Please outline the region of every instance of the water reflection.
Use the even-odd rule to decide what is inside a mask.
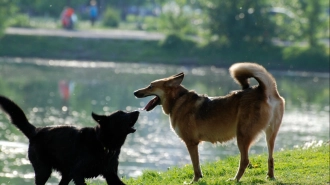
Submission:
[[[187,73],[183,83],[188,89],[193,89],[202,94],[206,93],[210,96],[224,95],[231,91],[239,88],[229,76],[227,70],[213,67],[194,67],[141,64],[120,64],[112,62],[97,62],[79,61],[2,59],[0,63],[0,94],[7,95],[20,105],[26,113],[30,121],[37,126],[45,126],[59,124],[74,124],[80,126],[96,126],[90,115],[92,111],[107,114],[118,109],[131,111],[145,106],[149,99],[136,99],[133,95],[133,91],[144,86],[152,80],[178,73],[182,71]],[[274,72],[280,93],[286,100],[287,104],[282,126],[278,135],[275,150],[290,149],[297,145],[301,146],[308,142],[321,140],[325,141],[329,140],[329,73]],[[155,169],[163,171],[172,166],[181,166],[191,163],[185,146],[172,131],[168,121],[168,117],[163,114],[161,108],[157,107],[151,112],[142,111],[136,127],[138,131],[129,135],[121,153],[119,170],[120,176],[134,177],[140,175],[144,169]],[[0,183],[11,184],[24,184],[24,182],[33,183],[33,171],[26,156],[28,140],[13,126],[12,126],[1,112],[0,117],[0,161],[4,161],[0,166]],[[224,145],[213,145],[209,143],[203,143],[199,149],[202,164],[208,161],[218,160],[239,153],[234,140]],[[65,105],[69,111],[63,111],[64,103],[59,86],[62,82],[71,83],[75,86],[68,89],[70,94]],[[251,153],[258,153],[267,152],[266,143],[262,135],[259,140],[251,149]],[[50,182],[56,184],[58,180],[58,174],[54,174]]]

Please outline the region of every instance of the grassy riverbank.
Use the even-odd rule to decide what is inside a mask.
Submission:
[[[239,184],[329,184],[330,179],[329,168],[329,144],[324,144],[321,146],[302,149],[302,148],[277,152],[274,154],[275,164],[275,172],[276,180],[273,181],[266,179],[267,169],[267,154],[257,155],[251,155],[250,158],[251,165],[246,171]],[[145,171],[142,176],[141,176],[136,179],[124,179],[124,183],[131,185],[180,185],[191,180],[193,173],[192,167],[190,164],[182,168],[172,168],[165,172],[149,171]],[[195,185],[210,185],[235,184],[235,182],[227,181],[230,178],[234,177],[238,166],[239,156],[229,157],[229,158],[212,163],[202,164],[202,169],[205,176]]]
[[[329,48],[322,47],[310,49],[299,47],[288,47],[290,48],[271,46],[260,46],[256,47],[250,46],[240,46],[236,48],[227,48],[213,44],[206,45],[202,46],[192,41],[186,40],[181,40],[175,37],[165,42],[161,41],[132,40],[114,39],[71,38],[67,37],[41,36],[16,35],[6,35],[0,39],[0,57],[21,57],[38,58],[55,59],[78,60],[129,62],[157,63],[187,65],[214,65],[220,67],[229,67],[233,62],[246,61],[258,62],[269,69],[320,71],[327,72],[329,68]]]

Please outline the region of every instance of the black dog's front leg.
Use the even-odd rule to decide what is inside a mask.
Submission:
[[[114,154],[114,155],[110,161],[111,161],[110,164],[111,168],[113,168],[113,171],[117,176],[118,172],[119,159],[119,155],[121,151],[120,149],[118,150],[116,150]]]
[[[59,181],[59,185],[68,185],[70,182],[71,180],[72,179],[64,175],[62,175],[62,178],[60,182]]]
[[[108,161],[106,168],[104,176],[107,182],[107,184],[116,185],[125,185],[118,176],[118,171],[119,159],[120,149],[118,150],[114,150],[116,151],[109,152]]]
[[[87,185],[85,182],[84,178],[81,176],[77,176],[73,178],[73,180],[75,184],[76,185]]]
[[[118,176],[117,174],[113,173],[110,174],[105,177],[105,178],[107,182],[108,185],[125,185],[125,183],[121,181],[121,180]]]

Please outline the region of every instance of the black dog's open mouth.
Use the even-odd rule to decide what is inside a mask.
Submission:
[[[149,102],[145,107],[144,110],[149,111],[153,109],[158,105],[160,105],[160,98],[157,96],[150,101]]]
[[[136,130],[134,127],[135,123],[136,123],[139,116],[139,111],[135,111],[130,113],[130,117],[129,128],[130,126],[129,131],[130,133],[134,133]]]

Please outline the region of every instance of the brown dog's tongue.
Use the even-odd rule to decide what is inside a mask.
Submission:
[[[145,107],[144,110],[149,111],[153,109],[154,107],[158,105],[159,98],[157,96],[150,101],[149,102]]]

